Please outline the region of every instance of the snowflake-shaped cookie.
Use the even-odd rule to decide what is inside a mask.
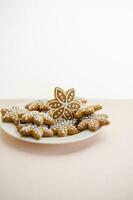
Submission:
[[[78,110],[80,107],[80,103],[74,99],[75,95],[75,90],[73,88],[68,90],[69,91],[65,92],[60,88],[56,87],[54,91],[54,93],[55,99],[48,101],[48,104],[49,108],[53,110],[53,117],[54,119],[58,119],[62,117],[66,118],[67,119],[72,119],[73,117],[73,112]]]
[[[37,101],[31,102],[31,103],[25,106],[25,108],[26,108],[30,111],[35,111],[33,110],[40,111],[44,111],[48,110],[46,101],[39,100]]]
[[[74,116],[75,116],[75,118],[79,119],[83,117],[83,116],[87,116],[94,113],[94,112],[99,110],[103,108],[102,107],[101,105],[92,105],[90,106],[86,106],[81,108],[76,112]]]
[[[31,124],[19,124],[17,127],[17,129],[20,133],[22,136],[31,136],[35,138],[35,139],[39,139],[44,136],[46,137],[50,137],[53,136],[54,132],[53,134],[52,130],[50,130],[47,126],[43,125],[44,126],[39,126]]]
[[[25,109],[20,109],[17,107],[13,107],[11,108],[5,108],[1,109],[2,119],[4,122],[12,122],[17,125],[18,124],[19,124],[20,119],[21,115],[22,115],[28,111]]]
[[[26,123],[33,123],[38,125],[42,125],[45,124],[50,125],[54,123],[54,121],[52,117],[48,114],[44,112],[32,111],[30,111],[22,115],[21,120],[21,122]]]
[[[78,129],[76,128],[77,120],[75,119],[69,120],[65,119],[61,118],[63,119],[58,119],[55,123],[55,124],[51,126],[51,129],[55,135],[59,135],[57,136],[62,137],[69,135],[73,135],[78,133]]]
[[[82,130],[88,129],[92,131],[95,131],[102,126],[108,125],[110,123],[108,119],[108,116],[105,114],[93,114],[91,115],[87,116],[89,117],[84,117],[80,123],[79,123],[77,127],[79,131],[84,131]]]

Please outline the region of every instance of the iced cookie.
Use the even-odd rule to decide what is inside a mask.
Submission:
[[[62,117],[66,118],[67,119],[72,119],[73,117],[73,111],[77,111],[80,107],[80,105],[79,101],[76,101],[75,98],[75,90],[73,88],[68,90],[69,91],[64,92],[61,88],[56,87],[54,93],[55,99],[48,101],[49,110],[50,109],[54,110],[53,111],[53,117],[54,119],[58,119]]]
[[[21,116],[21,122],[26,123],[31,123],[39,125],[43,125],[43,118],[39,113],[38,111],[30,111]]]
[[[40,113],[40,114],[43,118],[44,121],[43,124],[50,125],[54,124],[54,120],[52,116],[50,116],[50,114],[43,112]]]
[[[75,118],[79,119],[83,117],[83,116],[87,116],[94,113],[94,112],[99,110],[103,108],[102,107],[101,105],[91,105],[93,106],[88,106],[80,108],[75,114]]]
[[[104,126],[110,124],[109,119],[108,121],[108,116],[105,114],[93,114],[91,115],[87,116],[89,117],[83,117],[82,121],[79,123],[77,127],[79,131],[84,131],[82,130],[88,129],[92,131],[96,131],[99,127]]]
[[[19,131],[22,136],[31,136],[35,138],[35,139],[39,139],[44,136],[46,137],[50,137],[54,135],[53,134],[52,130],[50,130],[47,126],[43,125],[44,126],[39,126],[31,124],[21,124],[17,126],[17,130]]]
[[[30,104],[26,105],[26,108],[30,111],[47,111],[48,109],[46,101],[43,101],[40,100],[32,102]]]
[[[2,118],[3,122],[11,122],[17,125],[19,122],[19,118],[17,113],[13,111],[8,111],[4,114],[3,114]]]
[[[4,122],[12,122],[17,125],[18,124],[20,120],[20,116],[28,111],[25,109],[19,109],[18,107],[14,107],[12,108],[5,108],[1,109],[2,119]]]
[[[49,114],[42,112],[34,111],[30,111],[28,112],[23,115],[22,114],[21,121],[21,122],[26,123],[31,123],[39,125],[41,125],[45,124],[50,125],[54,123],[54,121],[52,117],[50,116],[49,115]]]
[[[73,135],[78,133],[78,129],[76,127],[77,120],[73,119],[73,120],[60,119],[56,121],[54,125],[51,126],[51,129],[55,135],[59,135],[57,136],[62,137],[69,135]]]

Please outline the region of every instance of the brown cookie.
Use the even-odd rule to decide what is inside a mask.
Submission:
[[[101,105],[91,105],[93,106],[88,106],[80,108],[75,114],[75,118],[79,119],[83,117],[83,116],[87,116],[94,113],[94,112],[99,110],[103,108],[102,107]]]
[[[1,111],[2,116],[4,116],[6,112],[8,112],[12,110],[7,108],[2,108]]]
[[[43,131],[43,136],[46,137],[52,137],[54,134],[52,130],[47,127],[47,126],[44,125],[42,126],[41,127]]]
[[[30,111],[21,116],[21,122],[26,123],[31,123],[39,125],[41,125],[45,124],[50,125],[54,123],[54,122],[53,118],[46,113],[37,111]]]
[[[59,135],[57,136],[62,137],[69,135],[73,135],[78,133],[78,129],[76,127],[77,120],[73,119],[73,120],[60,119],[56,121],[54,125],[51,126],[51,129],[55,135]]]
[[[19,125],[20,117],[21,115],[27,112],[27,110],[25,109],[19,109],[18,107],[15,107],[11,108],[5,108],[1,109],[2,119],[4,122],[12,122],[17,125],[18,123]]]
[[[58,119],[62,117],[66,118],[67,119],[72,119],[73,117],[73,111],[77,111],[80,107],[80,105],[79,101],[76,101],[75,98],[75,90],[73,88],[68,90],[69,91],[64,92],[61,88],[56,87],[54,93],[55,99],[48,101],[48,105],[49,109],[52,109],[53,111],[53,117],[54,119]]]
[[[26,108],[30,111],[47,111],[48,109],[47,103],[48,102],[39,100],[37,101],[31,102],[30,104],[26,105]]]
[[[104,126],[110,124],[109,119],[108,121],[108,116],[105,114],[93,114],[91,115],[87,116],[89,117],[83,117],[82,121],[79,123],[77,127],[79,131],[84,131],[82,130],[88,129],[92,131],[95,131],[102,126]]]
[[[50,130],[47,126],[43,125],[44,126],[39,126],[31,124],[21,124],[17,126],[17,130],[19,131],[22,136],[31,136],[36,139],[39,139],[44,136],[45,137],[49,137],[53,136],[54,132],[53,134],[52,130]]]
[[[39,125],[43,125],[44,120],[43,119],[43,118],[39,113],[38,111],[30,111],[26,113],[21,116],[21,122],[26,123],[31,123]]]
[[[40,113],[40,114],[43,118],[43,124],[50,125],[54,124],[54,120],[52,116],[50,116],[50,114],[43,112]]]

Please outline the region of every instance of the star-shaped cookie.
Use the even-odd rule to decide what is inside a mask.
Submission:
[[[26,108],[30,111],[35,111],[33,110],[38,111],[47,111],[48,109],[46,101],[39,100],[37,101],[31,102],[31,103],[25,106],[25,108]]]
[[[54,119],[50,116],[49,115],[48,113],[36,111],[30,111],[21,116],[21,122],[26,123],[32,123],[38,125],[44,125],[42,124],[52,125],[54,123]]]
[[[77,127],[79,131],[84,131],[82,130],[88,129],[92,131],[95,131],[102,126],[104,126],[110,124],[109,119],[108,121],[108,116],[105,114],[93,114],[91,115],[87,116],[89,117],[83,117],[82,121],[79,123]]]
[[[75,114],[75,118],[79,119],[83,117],[83,116],[87,116],[94,113],[94,112],[99,110],[103,108],[102,107],[101,105],[91,105],[93,106],[89,106],[81,107]]]
[[[2,119],[4,122],[12,122],[17,125],[18,124],[19,124],[20,119],[21,115],[25,114],[27,111],[26,109],[20,109],[17,107],[14,107],[10,108],[3,108],[1,109]]]
[[[31,136],[35,138],[35,139],[39,139],[44,136],[45,137],[49,137],[53,136],[54,132],[53,134],[52,130],[50,130],[47,126],[43,125],[44,126],[38,126],[34,124],[35,125],[31,124],[19,124],[17,127],[17,129],[20,133],[22,136]]]
[[[73,135],[78,133],[78,129],[76,128],[77,120],[73,119],[72,120],[62,119],[58,119],[55,123],[55,124],[51,126],[51,129],[55,135],[59,135],[57,136],[62,137],[69,135]]]

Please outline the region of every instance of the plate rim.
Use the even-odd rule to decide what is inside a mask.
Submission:
[[[56,137],[58,138],[57,140],[53,140],[52,138],[48,137],[49,138],[43,137],[47,140],[43,140],[43,138],[39,140],[37,140],[31,137],[25,137],[21,136],[17,130],[16,131],[18,134],[18,136],[14,135],[16,134],[10,133],[13,131],[9,132],[6,128],[6,126],[10,126],[9,125],[15,128],[15,126],[12,122],[12,124],[8,122],[3,122],[1,116],[0,119],[0,126],[3,132],[8,135],[12,137],[21,141],[23,141],[36,144],[61,144],[72,143],[79,142],[84,140],[89,139],[96,135],[99,131],[97,130],[96,132],[90,132],[89,130],[85,130],[80,133],[70,136],[62,137]],[[82,137],[76,137],[77,135],[82,134],[85,133],[89,133],[87,134]],[[66,139],[65,138],[70,138],[68,139],[64,140]],[[51,142],[50,139],[52,139]],[[63,140],[60,139],[62,139],[63,137]],[[91,133],[91,135],[89,134]],[[54,138],[56,138],[55,136]]]

